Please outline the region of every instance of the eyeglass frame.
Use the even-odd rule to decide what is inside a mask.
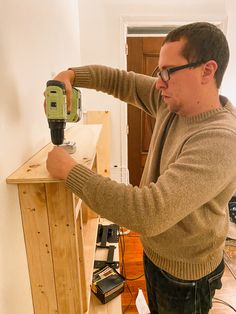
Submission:
[[[163,82],[168,82],[170,79],[170,74],[171,74],[177,71],[187,68],[195,67],[200,65],[206,62],[202,61],[197,61],[199,62],[188,63],[184,65],[173,67],[168,68],[161,70],[160,70],[158,66],[156,69],[154,69],[152,76],[159,77],[160,77]],[[164,79],[162,73],[165,71],[167,73],[168,77],[168,79]]]

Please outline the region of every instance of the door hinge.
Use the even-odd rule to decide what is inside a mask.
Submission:
[[[125,54],[128,55],[128,44],[126,42],[125,47]]]
[[[129,125],[126,125],[126,133],[128,136],[129,132]]]

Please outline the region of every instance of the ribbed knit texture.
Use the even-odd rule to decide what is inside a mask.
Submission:
[[[221,97],[222,107],[191,117],[182,117],[168,111],[155,87],[155,79],[142,75],[97,65],[72,69],[76,72],[74,86],[91,88],[108,93],[144,110],[156,118],[156,122],[140,187],[127,186],[101,176],[81,165],[75,166],[70,172],[66,182],[67,186],[90,206],[97,213],[120,225],[140,233],[145,252],[152,262],[176,277],[189,280],[197,279],[213,271],[221,261],[223,254],[224,241],[227,235],[229,218],[227,205],[229,200],[236,189],[236,113],[234,108],[226,98]]]

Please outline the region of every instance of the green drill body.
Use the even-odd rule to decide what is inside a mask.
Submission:
[[[53,144],[58,145],[63,144],[64,138],[64,130],[66,126],[66,122],[78,122],[81,118],[81,94],[79,90],[74,88],[72,90],[72,104],[70,113],[67,113],[66,96],[65,86],[62,82],[55,80],[51,80],[47,82],[46,95],[46,113],[51,133],[51,139]]]

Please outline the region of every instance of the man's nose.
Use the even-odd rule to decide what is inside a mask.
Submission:
[[[158,77],[156,81],[156,88],[162,90],[162,89],[166,89],[167,87],[167,83],[160,78],[162,77]]]

